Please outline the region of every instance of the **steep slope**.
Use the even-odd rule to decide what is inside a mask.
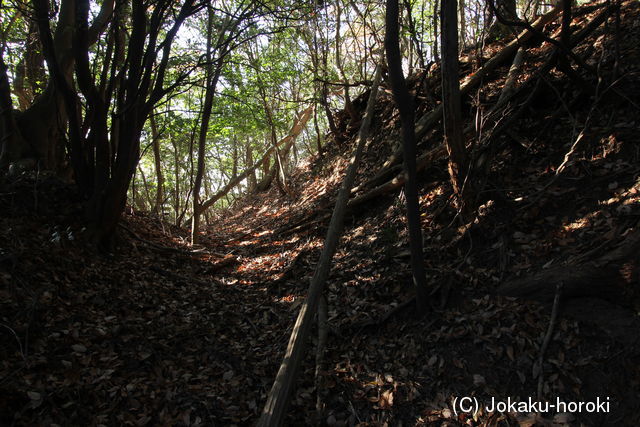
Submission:
[[[546,306],[489,296],[502,284],[519,284],[537,273],[551,269],[560,281],[573,279],[583,260],[595,260],[618,246],[627,249],[614,277],[608,269],[584,282],[584,294],[568,288],[559,326],[547,355],[554,369],[545,368],[542,394],[580,400],[597,397],[597,393],[619,387],[631,373],[631,387],[637,389],[638,373],[632,362],[620,363],[625,358],[637,360],[638,293],[633,285],[638,279],[637,240],[638,191],[637,110],[640,91],[635,43],[638,37],[637,4],[623,4],[620,32],[612,34],[613,16],[578,45],[575,52],[596,75],[577,68],[592,88],[591,96],[558,70],[543,71],[553,46],[535,40],[529,47],[511,104],[480,133],[469,132],[468,144],[484,144],[477,157],[489,152],[496,157],[488,171],[478,220],[468,230],[455,219],[444,156],[436,156],[423,173],[422,203],[429,278],[438,299],[449,303],[426,321],[388,320],[386,315],[412,295],[401,199],[392,191],[353,209],[352,222],[332,277],[329,294],[329,316],[335,336],[329,343],[330,386],[326,386],[329,419],[392,421],[409,411],[417,418],[399,417],[412,424],[418,417],[438,419],[453,396],[472,392],[488,396],[537,396],[538,378],[532,374],[549,321],[555,285]],[[317,248],[336,191],[349,154],[355,126],[346,127],[346,114],[340,114],[345,141],[331,146],[331,150],[302,171],[297,181],[301,195],[296,199],[280,198],[275,191],[238,209],[229,224],[243,223],[245,228],[262,230],[252,242],[266,249],[272,241],[287,243],[287,237],[305,235]],[[359,175],[362,193],[395,151],[399,125],[388,93],[379,101],[377,127]],[[475,116],[479,104],[484,114],[498,101],[510,65],[509,61],[488,76],[478,91],[466,97],[467,121],[484,120]],[[429,72],[411,79],[423,114],[432,110],[439,96],[438,70],[436,65]],[[627,408],[623,414],[577,414],[583,422],[631,421],[637,401],[618,388],[615,404]],[[423,383],[434,383],[427,393],[434,413],[416,410],[413,367],[421,365]],[[578,11],[574,24],[576,33],[603,12],[592,5]],[[305,383],[295,400],[302,408],[309,408],[313,373],[310,358]],[[437,149],[442,137],[438,126],[420,140],[423,154]],[[281,297],[295,296],[308,280],[291,281],[295,288],[287,288]],[[472,52],[462,66],[468,76],[478,67]],[[383,396],[391,390],[396,396],[397,413]],[[484,52],[485,61],[502,48],[495,44]],[[294,248],[281,251],[300,264]],[[308,279],[310,265],[294,269]],[[254,212],[261,213],[255,227],[250,222]],[[619,351],[608,361],[608,346]],[[557,27],[551,26],[546,33],[557,35]],[[616,66],[616,44],[621,56]],[[386,374],[395,379],[390,382],[383,380]],[[296,240],[288,248],[302,246]],[[533,299],[545,299],[544,291]],[[399,328],[408,332],[394,335]]]

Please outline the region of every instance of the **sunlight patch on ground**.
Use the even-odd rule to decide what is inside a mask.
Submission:
[[[565,225],[564,228],[567,231],[574,231],[587,227],[591,224],[591,221],[589,217],[591,214],[585,217],[577,219],[577,220],[571,223]]]
[[[610,206],[616,204],[620,204],[617,210],[629,210],[632,205],[637,205],[640,201],[640,178],[637,178],[635,183],[627,189],[620,192],[615,196],[601,202],[602,205]],[[619,184],[615,181],[616,186]]]
[[[297,296],[292,294],[288,294],[290,295],[284,296],[276,300],[277,302],[286,303],[293,303],[297,298]]]

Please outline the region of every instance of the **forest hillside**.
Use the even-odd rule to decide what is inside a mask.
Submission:
[[[469,161],[476,207],[471,218],[464,213],[454,184],[442,121],[442,62],[435,61],[407,76],[406,84],[415,99],[418,193],[428,308],[417,309],[405,205],[401,120],[385,70],[373,105],[372,120],[348,202],[340,239],[286,407],[284,424],[344,426],[461,425],[638,425],[640,421],[640,120],[640,5],[639,1],[586,3],[573,9],[570,55],[553,43],[563,30],[559,14],[538,29],[520,28],[518,33],[481,46],[465,48],[460,55],[461,132]],[[254,425],[259,422],[322,252],[338,193],[358,143],[373,83],[345,109],[334,113],[335,125],[320,150],[307,158],[282,182],[238,198],[214,212],[199,226],[196,244],[188,227],[179,227],[156,212],[139,210],[130,198],[109,250],[95,249],[82,218],[86,202],[75,185],[54,172],[26,169],[0,178],[0,425]],[[537,411],[487,410],[492,398],[499,401],[607,402],[606,411],[541,410]],[[457,402],[465,396],[480,400],[482,408],[471,414],[461,412]],[[572,59],[570,71],[559,64]]]

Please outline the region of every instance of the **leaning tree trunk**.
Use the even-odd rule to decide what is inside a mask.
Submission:
[[[599,247],[589,253],[581,254],[565,264],[540,270],[534,274],[509,280],[498,288],[498,294],[549,303],[553,301],[556,287],[558,283],[562,283],[562,295],[565,300],[572,298],[595,297],[611,300],[616,302],[624,298],[625,289],[640,272],[640,228],[636,225],[619,241],[615,243],[608,242],[605,248]]]
[[[305,345],[310,332],[314,317],[328,277],[330,272],[332,259],[337,249],[344,225],[344,219],[350,191],[356,176],[358,166],[367,138],[372,119],[377,92],[381,74],[381,67],[377,66],[375,75],[365,115],[362,122],[358,136],[358,144],[349,166],[337,198],[321,255],[312,278],[307,297],[302,305],[291,335],[284,357],[266,402],[260,419],[257,425],[261,427],[279,426],[283,424],[289,399],[304,355]]]
[[[247,167],[243,172],[230,181],[212,197],[201,205],[205,210],[214,205],[219,199],[223,197],[233,188],[245,179],[253,175],[255,176],[255,172],[260,166],[265,164],[269,165],[268,161],[271,155],[278,147],[282,146],[285,153],[289,151],[294,144],[297,137],[305,127],[315,109],[313,105],[298,115],[296,121],[287,135],[276,143],[271,145],[262,156],[261,158],[252,165]],[[266,173],[262,181],[256,185],[255,189],[257,192],[266,190],[265,185],[270,184],[277,172],[277,161]]]

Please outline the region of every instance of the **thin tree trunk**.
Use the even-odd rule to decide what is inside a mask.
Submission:
[[[556,16],[560,9],[555,7],[552,11],[541,17],[532,24],[534,31],[526,29],[519,34],[516,40],[512,41],[496,54],[479,69],[473,74],[463,81],[460,87],[461,96],[467,94],[474,88],[481,84],[484,78],[516,53],[520,45],[526,42],[535,36],[535,31],[541,31],[545,25],[553,20]],[[442,103],[418,119],[416,123],[416,136],[419,141],[424,135],[443,118],[443,105]],[[400,147],[389,159],[383,166],[385,169],[398,163],[402,158],[402,148]]]
[[[252,169],[249,173],[248,178],[247,176],[248,181],[248,185],[247,192],[250,193],[254,191],[257,185],[257,179],[255,169]],[[248,167],[254,163],[253,158],[253,154],[251,144],[251,140],[248,140],[246,147],[246,167]]]
[[[410,39],[410,42],[413,46],[418,56],[419,66],[421,69],[425,69],[426,64],[420,40],[419,40],[416,27],[415,22],[412,15],[412,6],[410,0],[403,0],[407,15],[407,21]],[[422,4],[422,10],[424,13],[424,1]]]
[[[143,170],[138,163],[138,169],[140,172],[142,178],[144,191],[144,196],[141,210],[148,211],[153,208],[153,201],[146,176]],[[147,203],[149,208],[147,210]]]
[[[264,180],[258,185],[259,191],[264,191],[268,188],[275,177],[282,186],[284,191],[287,192],[287,185],[283,165],[283,158],[287,154],[282,155],[279,148],[277,138],[275,123],[273,116],[272,110],[268,103],[265,90],[263,86],[260,86],[260,91],[262,96],[263,104],[267,118],[267,121],[270,128],[270,138],[271,144],[274,149],[274,173],[270,171],[268,180]]]
[[[233,136],[233,144],[232,161],[233,161],[231,177],[234,178],[237,176],[238,170],[239,157],[238,150],[238,145],[237,136],[235,133]]]
[[[342,9],[340,3],[341,0],[336,1],[336,25],[335,50],[336,68],[337,66],[341,78],[344,83],[347,83],[347,80],[342,63],[341,52],[342,45],[340,32],[341,30],[341,23]],[[349,90],[349,86],[345,84],[343,90],[345,105],[345,111],[350,115],[351,123],[355,123],[357,119],[357,115],[351,101]]]
[[[179,168],[180,170],[178,147],[176,142],[172,137],[171,142],[173,147],[174,155],[174,215],[174,222],[177,227],[181,227],[181,217],[180,212],[181,208],[180,199],[180,179]]]
[[[439,14],[438,7],[441,1],[437,0],[433,0],[432,17],[432,30],[433,40],[433,56],[435,63],[440,61],[438,45],[438,18]]]
[[[201,123],[198,140],[197,165],[193,189],[193,209],[191,235],[191,244],[196,244],[200,226],[200,217],[202,210],[200,197],[205,165],[205,155],[207,134],[208,132],[216,86],[222,70],[221,63],[213,64],[213,41],[212,43],[214,12],[210,6],[208,12],[207,37],[207,57],[205,97],[203,106]]]
[[[570,27],[572,20],[572,0],[562,0],[562,11],[561,28],[560,41],[565,48],[570,49],[571,31]],[[568,57],[562,54],[559,58],[559,67],[565,74],[572,75],[576,73],[571,67]]]
[[[468,175],[468,158],[464,141],[461,108],[458,55],[457,2],[453,0],[442,0],[441,12],[442,16],[441,20],[442,28],[441,38],[442,52],[442,81],[443,115],[445,142],[449,157],[448,167],[451,180],[454,190],[459,198],[460,205],[465,221],[469,220],[473,211],[471,183],[465,180]]]
[[[402,61],[399,44],[399,27],[398,23],[399,13],[398,0],[387,0],[386,7],[386,24],[385,47],[389,71],[389,78],[395,102],[400,114],[402,129],[402,139],[404,154],[404,167],[407,178],[405,184],[405,196],[407,208],[407,224],[409,232],[409,238],[413,279],[416,290],[417,311],[422,314],[426,311],[428,300],[427,284],[425,276],[418,192],[416,165],[416,149],[414,112],[414,101],[408,90],[402,70]]]
[[[323,46],[320,46],[320,42],[317,37],[320,33],[318,21],[320,14],[316,14],[315,29],[313,38],[316,61],[316,68],[320,68],[320,53],[322,56],[322,80],[324,81],[321,85],[320,93],[321,95],[321,104],[324,108],[330,130],[332,134],[337,135],[337,128],[333,116],[330,109],[328,97],[328,87],[326,82],[327,78],[328,54],[328,47],[325,47],[324,38],[321,38]]]
[[[465,0],[459,0],[459,9],[460,23],[459,27],[460,31],[460,45],[462,52],[466,47],[467,32],[466,15],[466,7]]]
[[[159,216],[163,216],[164,192],[164,176],[161,162],[160,145],[160,137],[153,112],[150,116],[150,124],[152,132],[152,145],[153,149],[155,170],[157,179],[157,184],[155,204],[153,209]]]
[[[322,147],[321,138],[322,140],[317,114],[317,110],[314,110],[313,116],[314,120],[314,126],[316,133],[316,140],[317,152],[320,157],[322,154]]]

